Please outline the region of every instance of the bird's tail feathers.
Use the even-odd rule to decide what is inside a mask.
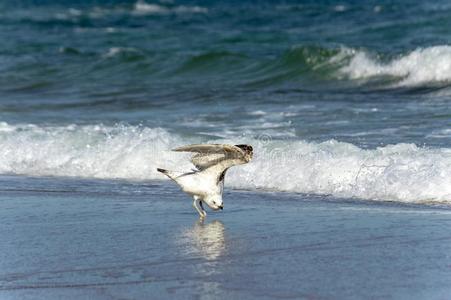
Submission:
[[[174,180],[183,173],[170,171],[165,169],[159,168],[157,168],[157,171],[162,173],[170,178]]]
[[[162,173],[165,174],[169,171],[161,168],[157,168],[157,171]]]

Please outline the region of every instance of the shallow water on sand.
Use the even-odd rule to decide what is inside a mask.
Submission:
[[[123,298],[128,299],[168,298],[175,299],[226,299],[237,298],[256,299],[279,298],[332,299],[343,298],[352,299],[373,298],[396,299],[445,299],[450,293],[451,270],[450,265],[451,238],[449,234],[451,212],[449,207],[366,202],[305,195],[232,191],[226,192],[224,212],[210,212],[205,222],[199,222],[188,197],[171,184],[159,181],[133,182],[2,176],[0,202],[1,237],[0,252],[0,298],[5,299],[76,299],[88,297],[99,299]]]

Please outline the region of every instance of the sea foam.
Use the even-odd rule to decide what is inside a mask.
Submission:
[[[140,15],[166,14],[172,13],[181,14],[187,13],[188,14],[205,13],[209,12],[207,8],[198,6],[184,6],[184,5],[169,7],[163,5],[152,3],[148,3],[144,1],[140,0],[135,3],[134,8],[134,13]]]
[[[251,143],[255,149],[254,159],[249,165],[233,168],[228,172],[226,179],[227,186],[241,189],[294,192],[350,197],[373,200],[388,200],[419,203],[430,202],[451,203],[451,148],[424,148],[411,144],[402,144],[390,145],[373,149],[362,149],[352,144],[331,140],[320,143],[301,141],[280,141],[268,139],[248,139],[241,137],[237,140],[209,140],[183,137],[161,128],[152,128],[124,125],[111,126],[98,125],[40,126],[31,124],[15,125],[0,122],[0,174],[22,174],[34,176],[68,176],[111,179],[116,178],[135,180],[167,179],[155,170],[157,166],[175,170],[186,171],[192,168],[188,160],[189,154],[171,152],[170,149],[184,144],[204,142],[217,143]]]
[[[384,76],[397,77],[399,81],[394,85],[399,86],[416,86],[447,82],[451,82],[451,46],[443,45],[441,46],[435,46],[417,49],[406,54],[404,54],[385,62],[376,56],[371,55],[365,51],[346,48],[343,48],[339,54],[332,58],[332,61],[340,60],[345,56],[350,57],[349,62],[340,68],[339,72],[352,79],[369,79],[373,77]]]

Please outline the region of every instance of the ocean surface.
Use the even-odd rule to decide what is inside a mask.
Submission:
[[[312,1],[58,0],[0,1],[0,299],[449,299],[451,294],[451,3],[447,1]],[[193,143],[248,143],[254,147],[254,158],[250,164],[230,169],[225,179],[224,212],[209,212],[206,221],[200,222],[191,204],[192,199],[155,169],[159,167],[181,171],[192,170],[188,154],[171,152],[174,147]]]
[[[255,147],[255,159],[251,164],[230,172],[226,182],[229,187],[249,190],[276,191],[359,199],[441,204],[451,204],[451,4],[447,1],[204,1],[163,0],[159,1],[75,1],[3,1],[0,5],[0,173],[11,175],[69,177],[143,181],[164,178],[154,170],[158,167],[191,169],[186,156],[169,152],[170,148],[189,143],[249,143]]]

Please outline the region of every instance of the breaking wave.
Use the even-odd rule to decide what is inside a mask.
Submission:
[[[339,72],[351,79],[356,80],[362,80],[380,77],[392,77],[394,81],[393,86],[410,87],[429,85],[448,84],[451,80],[451,46],[443,45],[441,46],[435,46],[417,49],[406,54],[400,55],[387,61],[382,60],[378,55],[372,55],[367,52],[346,48],[342,49],[341,53],[331,59],[331,62],[343,59],[343,57],[350,57],[349,62],[340,68]]]
[[[185,6],[183,5],[170,7],[170,6],[153,3],[148,3],[144,1],[140,0],[135,3],[134,8],[134,13],[139,14],[145,15],[160,14],[166,14],[173,13],[180,14],[189,13],[207,13],[208,9],[204,7],[198,6]]]
[[[332,140],[321,143],[301,141],[280,141],[264,139],[240,138],[235,143],[248,142],[256,148],[253,162],[243,167],[231,169],[226,179],[227,185],[235,188],[333,195],[339,197],[351,197],[374,200],[387,200],[418,203],[431,202],[451,203],[451,148],[422,148],[412,144],[397,144],[366,150],[351,144]],[[207,140],[203,138],[185,137],[171,133],[165,129],[124,125],[110,126],[98,125],[40,126],[32,124],[15,125],[0,122],[0,174],[22,174],[36,176],[68,176],[111,179],[116,178],[137,180],[166,179],[156,171],[156,167],[162,167],[178,170],[188,170],[192,168],[187,160],[188,154],[173,153],[170,149],[183,144],[203,142],[230,143],[230,140]]]

